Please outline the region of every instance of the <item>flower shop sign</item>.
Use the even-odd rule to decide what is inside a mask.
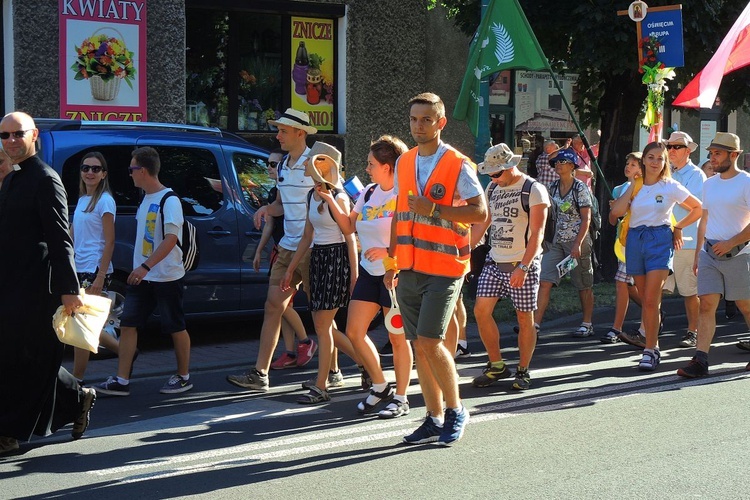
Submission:
[[[320,131],[334,131],[335,103],[334,85],[335,59],[335,27],[334,20],[302,17],[291,17],[292,48],[291,106],[295,109],[308,113],[312,124]]]
[[[67,119],[106,121],[147,121],[147,98],[145,73],[146,61],[146,0],[59,0],[59,13],[60,35],[59,58],[61,108],[60,116]]]

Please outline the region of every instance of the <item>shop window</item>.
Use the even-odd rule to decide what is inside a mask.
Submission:
[[[278,117],[288,106],[308,113],[312,124],[321,132],[336,132],[337,64],[336,18],[344,14],[344,5],[319,5],[308,2],[256,1],[251,7],[227,0],[214,0],[215,8],[208,7],[208,2],[187,1],[195,7],[186,7],[186,119],[188,123],[216,127],[241,133],[271,132],[276,129],[267,122]]]
[[[282,111],[282,16],[278,15],[193,9],[187,9],[186,85],[186,115],[188,123],[241,131],[268,131],[267,120],[277,118]]]

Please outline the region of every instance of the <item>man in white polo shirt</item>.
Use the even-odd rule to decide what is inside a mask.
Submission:
[[[228,382],[239,387],[264,392],[269,389],[269,380],[268,373],[274,351],[278,342],[282,315],[298,286],[302,284],[305,290],[309,290],[309,263],[310,249],[300,249],[307,254],[296,269],[290,289],[282,290],[279,285],[296,251],[304,230],[306,218],[306,196],[314,184],[312,179],[304,175],[305,170],[304,163],[311,151],[306,142],[308,134],[317,133],[317,129],[310,125],[309,116],[303,112],[288,108],[278,120],[269,121],[270,124],[278,127],[277,139],[282,149],[288,154],[278,167],[277,178],[278,195],[274,202],[259,209],[255,215],[255,226],[260,227],[261,219],[270,216],[284,216],[284,235],[278,246],[279,254],[271,269],[267,299],[264,310],[264,321],[261,331],[259,351],[255,366],[244,374],[227,376]]]

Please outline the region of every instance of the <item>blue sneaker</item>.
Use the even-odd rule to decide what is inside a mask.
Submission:
[[[434,423],[432,417],[428,414],[421,426],[416,429],[412,434],[403,437],[404,442],[408,444],[422,444],[436,442],[440,436],[443,428]]]
[[[449,446],[461,439],[463,435],[466,426],[470,419],[469,413],[465,406],[463,406],[460,412],[452,409],[446,409],[445,414],[445,421],[437,443],[438,445]]]
[[[179,375],[173,375],[167,382],[160,390],[160,393],[165,394],[175,394],[189,391],[194,387],[191,381],[185,379]]]

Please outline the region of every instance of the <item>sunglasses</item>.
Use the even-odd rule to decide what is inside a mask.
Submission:
[[[129,166],[128,169],[131,174],[133,171],[142,169],[144,167],[138,166]]]
[[[558,160],[554,162],[555,166],[559,164],[573,164],[573,162],[569,160]]]
[[[495,179],[500,178],[503,174],[505,171],[506,170],[501,170],[500,172],[493,174],[488,174],[490,178]]]
[[[687,146],[683,145],[667,145],[666,148],[667,150],[671,150],[673,149],[678,150],[687,148]]]
[[[80,167],[80,171],[84,173],[88,173],[90,171],[94,173],[98,173],[104,170],[102,166],[98,165],[90,165],[82,164]]]
[[[269,161],[268,163],[268,167],[276,169],[278,166],[280,162],[276,161]]]
[[[22,130],[11,132],[0,132],[0,139],[5,140],[9,139],[11,135],[16,138],[20,138],[24,137],[26,133],[27,133],[32,130],[31,129],[27,130]]]

